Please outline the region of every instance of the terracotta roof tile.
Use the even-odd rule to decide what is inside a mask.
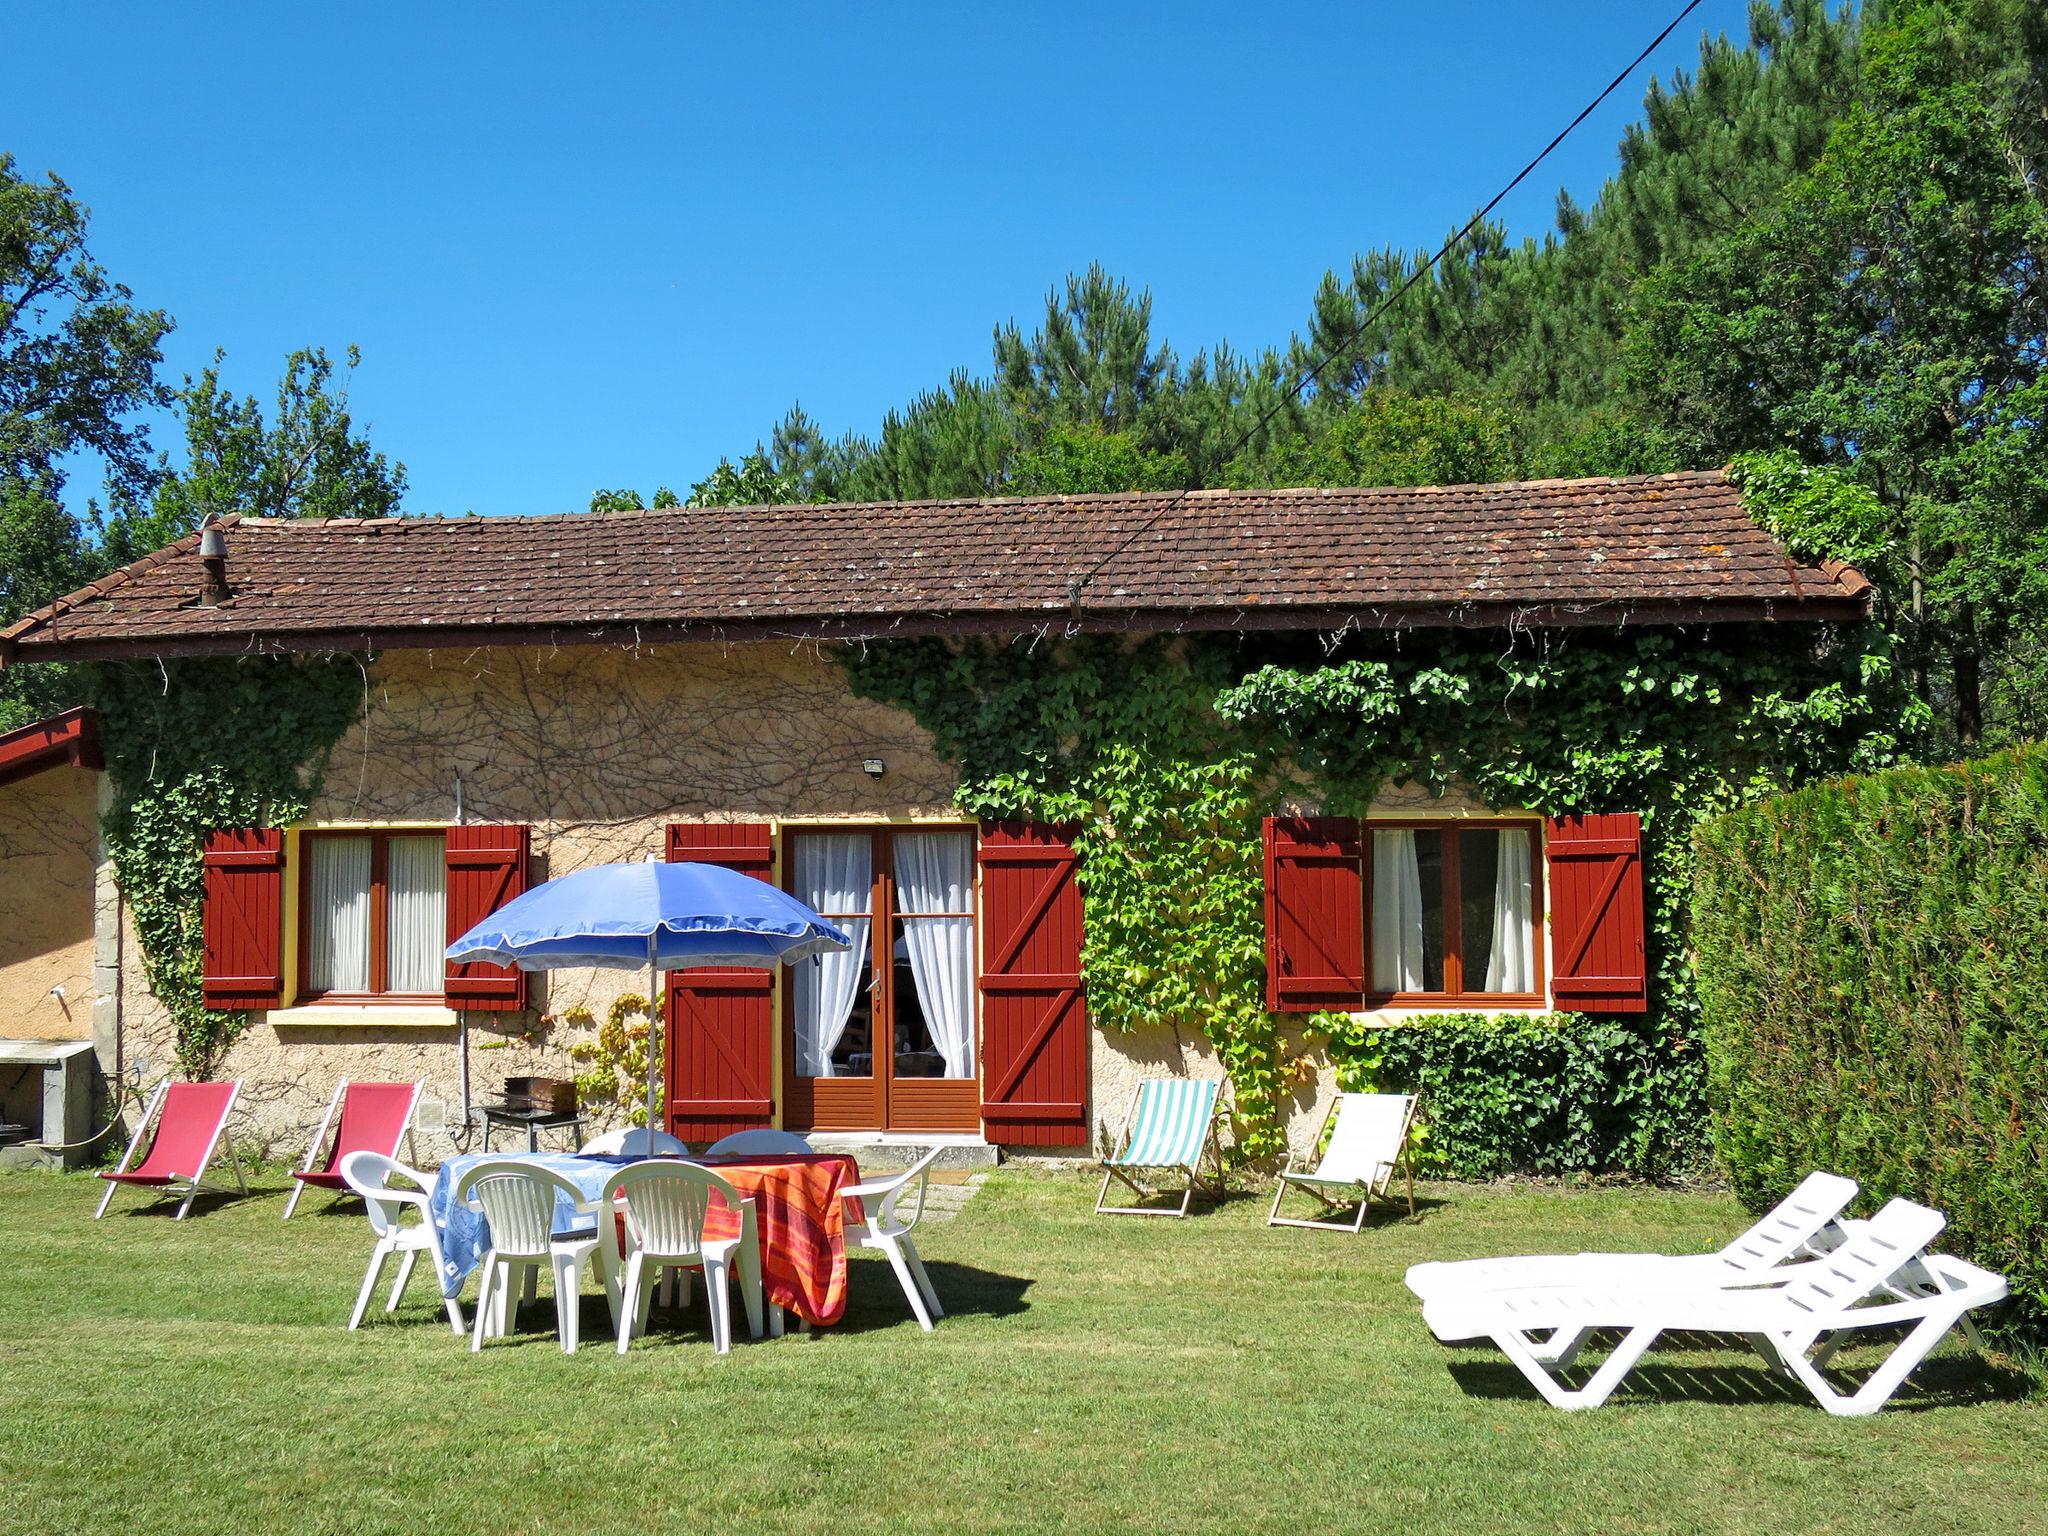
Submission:
[[[564,643],[637,628],[647,634],[869,635],[1073,624],[1105,628],[1326,627],[1339,623],[1549,623],[1853,616],[1868,585],[1852,568],[1796,563],[1745,511],[1738,490],[1718,471],[1663,476],[1409,489],[1215,491],[1048,498],[692,509],[514,518],[232,521],[225,528],[232,603],[202,607],[195,535],[1,631],[22,660],[137,651],[167,654],[374,644],[473,643],[548,635]]]

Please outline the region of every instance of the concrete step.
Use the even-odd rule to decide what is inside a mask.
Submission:
[[[995,1166],[1000,1158],[996,1147],[971,1138],[952,1136],[920,1136],[886,1133],[814,1132],[805,1134],[814,1151],[845,1153],[857,1159],[864,1177],[907,1169],[935,1145],[942,1151],[933,1171],[988,1169]]]

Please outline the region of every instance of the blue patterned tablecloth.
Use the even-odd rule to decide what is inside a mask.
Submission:
[[[520,1154],[458,1154],[442,1162],[429,1197],[430,1214],[441,1230],[443,1265],[440,1282],[445,1297],[456,1297],[470,1274],[479,1266],[491,1243],[488,1223],[481,1212],[455,1203],[453,1193],[466,1171],[485,1160],[518,1162],[552,1170],[576,1184],[586,1206],[598,1200],[605,1182],[617,1168],[645,1158],[554,1153]],[[587,1209],[582,1211],[564,1194],[557,1194],[554,1229],[558,1235],[594,1227],[594,1218]]]

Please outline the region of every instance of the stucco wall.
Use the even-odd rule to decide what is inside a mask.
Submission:
[[[388,653],[365,678],[369,717],[338,746],[311,824],[446,824],[458,818],[531,824],[536,878],[661,852],[667,822],[703,819],[953,819],[954,772],[905,713],[851,696],[837,667],[803,646],[757,645]],[[422,1157],[476,1141],[437,1130],[461,1122],[461,1036],[455,1016],[442,1010],[286,1010],[261,1017],[225,1057],[222,1073],[244,1078],[245,1128],[278,1156],[297,1156],[339,1077],[425,1079]],[[639,974],[571,970],[533,977],[536,1008],[558,1019],[537,1042],[522,1033],[529,1016],[469,1015],[471,1099],[495,1098],[506,1075],[574,1075],[568,1048],[591,1034],[558,1021],[568,1009],[587,1008],[600,1022],[616,996],[645,988]],[[1099,1147],[1116,1134],[1140,1078],[1183,1073],[1222,1076],[1213,1048],[1197,1032],[1160,1029],[1124,1034],[1095,1030],[1090,1048],[1093,1139]],[[127,1061],[147,1060],[146,1079],[167,1073],[174,1057],[165,1016],[149,997],[132,932],[121,950]],[[1290,1140],[1300,1149],[1312,1142],[1335,1088],[1328,1063],[1318,1060],[1291,1100]],[[1373,809],[1384,816],[1502,814],[1458,794],[1439,799],[1414,790],[1386,792]],[[287,880],[287,920],[295,916],[297,880]],[[885,762],[881,779],[862,771],[867,757]]]
[[[90,1039],[92,1034],[95,872],[98,860],[97,773],[77,767],[57,766],[0,788],[0,1039]]]
[[[530,823],[536,880],[594,864],[661,854],[669,821],[828,817],[949,819],[955,776],[907,714],[853,697],[837,668],[806,647],[759,645],[387,653],[367,675],[368,719],[339,744],[309,823],[452,823],[459,807],[469,820]],[[246,1129],[281,1157],[301,1151],[338,1077],[425,1079],[426,1125],[460,1122],[460,1047],[454,1016],[438,1010],[402,1015],[366,1008],[337,1028],[337,1010],[283,1011],[260,1017],[224,1058],[221,1074],[242,1077]],[[470,1014],[471,1098],[494,1098],[508,1074],[573,1075],[567,1048],[592,1034],[557,1022],[537,1044],[520,1033],[525,1015]],[[147,1057],[151,1078],[169,1071],[173,1057],[168,1018],[150,996],[133,941],[122,951],[128,1058]],[[586,1007],[600,1021],[620,993],[645,991],[644,975],[569,970],[534,976],[533,999],[549,1015]],[[450,1138],[427,1134],[420,1152],[447,1151]],[[879,780],[861,768],[866,757],[886,764]],[[296,911],[296,881],[287,879],[288,921]]]

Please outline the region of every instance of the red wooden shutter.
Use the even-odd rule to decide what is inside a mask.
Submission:
[[[531,829],[521,824],[454,825],[446,830],[446,912],[448,940],[450,944],[483,919],[527,890]],[[447,1007],[478,1011],[520,1011],[528,1006],[527,974],[513,967],[477,962],[445,965],[444,994]]]
[[[1360,823],[1350,818],[1269,818],[1264,822],[1267,1007],[1274,1011],[1309,1011],[1361,1007],[1366,973]]]
[[[1083,912],[1076,856],[1063,831],[1033,824],[1007,823],[983,828],[978,856],[981,869],[985,956],[979,985],[983,1001],[982,1113],[986,1138],[997,1143],[1042,1146],[1086,1145],[1089,1139],[1088,1088],[1089,1025],[1080,970]]]
[[[269,1010],[283,1005],[283,906],[284,836],[278,828],[216,830],[208,835],[204,849],[203,962],[203,999],[208,1010]]]
[[[1647,977],[1640,816],[1631,813],[1575,815],[1546,824],[1552,940],[1552,992],[1558,1008],[1586,1013],[1639,1013],[1647,1010]]]
[[[664,1014],[664,1076],[667,1087],[668,1131],[688,1142],[712,1141],[738,1130],[769,1125],[773,1117],[773,973],[765,969],[720,967],[668,973]],[[672,862],[702,862],[739,870],[766,881],[773,879],[773,830],[768,823],[671,824],[667,830],[667,859]]]

